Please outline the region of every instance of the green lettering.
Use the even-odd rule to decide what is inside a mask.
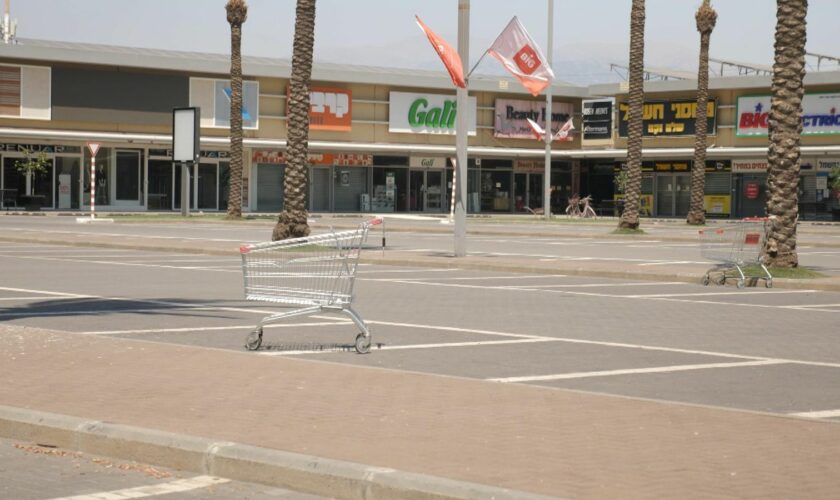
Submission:
[[[410,126],[415,127],[423,126],[426,119],[426,111],[417,111],[421,106],[424,108],[428,106],[428,102],[425,98],[421,98],[414,101],[411,105],[409,111],[408,121]]]
[[[427,127],[440,128],[441,122],[441,108],[433,108],[428,111],[426,115],[425,124]]]
[[[449,119],[446,127],[451,129],[455,127],[455,124],[457,112],[457,102],[447,101],[447,103],[451,103],[451,111],[449,115]]]

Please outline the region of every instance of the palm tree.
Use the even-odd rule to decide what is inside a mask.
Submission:
[[[241,33],[242,24],[246,21],[248,8],[245,0],[228,0],[226,5],[227,19],[231,28],[231,67],[230,71],[231,93],[230,126],[231,159],[230,164],[230,181],[227,214],[227,218],[241,218],[242,195],[243,151],[242,96]]]
[[[700,34],[700,50],[698,76],[697,106],[695,128],[695,147],[691,183],[690,207],[686,223],[694,225],[701,225],[705,223],[704,191],[705,187],[705,165],[707,142],[707,115],[709,74],[708,67],[710,36],[716,24],[717,14],[710,4],[710,0],[705,0],[695,15],[697,29]]]
[[[289,99],[287,107],[287,134],[284,206],[273,231],[272,239],[277,240],[307,236],[310,232],[305,204],[305,196],[307,185],[308,144],[310,101],[310,86],[313,56],[316,0],[297,0]]]
[[[644,97],[644,84],[643,80],[644,64],[644,39],[645,5],[644,0],[633,0],[631,10],[630,47],[628,80],[629,78],[628,117],[628,140],[627,144],[628,158],[627,177],[624,196],[624,210],[619,223],[619,228],[626,229],[638,229],[639,219],[641,179],[642,141],[642,124]]]
[[[798,267],[798,259],[796,248],[796,224],[798,217],[798,190],[800,166],[800,137],[802,130],[802,102],[804,91],[806,27],[807,0],[777,0],[777,22],[775,36],[775,57],[773,69],[772,98],[769,121],[768,178],[767,213],[772,222],[765,248],[766,264],[778,267]]]

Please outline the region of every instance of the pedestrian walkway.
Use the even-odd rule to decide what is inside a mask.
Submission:
[[[538,494],[572,498],[755,497],[786,497],[833,498],[840,487],[840,428],[836,423],[623,398],[547,388],[507,384],[200,348],[27,329],[8,325],[0,328],[0,411],[0,436],[14,434],[10,408],[56,414],[180,436],[168,439],[169,450],[189,445],[192,436],[424,475],[431,480],[426,485],[447,497],[453,480]],[[316,493],[346,498],[347,492],[325,467],[323,482],[314,481]],[[125,437],[111,448],[129,456],[142,450],[137,441]],[[269,467],[254,472],[259,477],[282,481]],[[50,432],[37,437],[42,444],[49,444]],[[395,480],[392,494],[406,494]],[[80,433],[97,426],[91,423],[76,430]]]

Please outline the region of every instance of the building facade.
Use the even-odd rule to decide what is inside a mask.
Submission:
[[[0,45],[0,186],[4,207],[38,204],[46,209],[86,211],[90,204],[90,141],[102,145],[96,156],[96,209],[128,211],[173,211],[181,208],[181,166],[171,162],[172,108],[191,106],[201,109],[201,160],[190,168],[189,204],[196,211],[226,210],[229,186],[229,57],[221,55],[23,40],[19,45]],[[450,207],[453,178],[455,93],[445,73],[316,63],[312,74],[308,208],[314,212],[402,212],[447,213]],[[534,99],[510,78],[481,76],[470,79],[467,211],[474,213],[516,213],[543,206],[544,146],[529,130],[527,117],[544,126],[547,113],[544,99]],[[577,129],[565,140],[553,143],[550,176],[552,210],[562,212],[573,193],[590,194],[603,213],[612,213],[620,196],[613,181],[626,156],[626,89],[619,85],[574,86],[556,83],[553,88],[552,122],[555,129],[571,118]],[[766,113],[769,109],[769,77],[736,77],[712,79],[706,193],[708,216],[730,218],[763,214],[766,188]],[[288,61],[243,57],[244,209],[251,212],[277,212],[283,208],[287,95],[290,69]],[[643,191],[644,212],[653,217],[683,217],[687,211],[695,109],[693,81],[648,82],[646,88]],[[836,202],[827,188],[828,171],[840,164],[840,121],[835,104],[840,102],[840,73],[808,74],[800,208],[803,218],[830,218]],[[28,154],[46,153],[50,167],[45,173],[23,173],[16,166]]]

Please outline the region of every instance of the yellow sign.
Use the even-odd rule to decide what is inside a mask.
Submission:
[[[704,195],[704,209],[707,214],[724,215],[729,215],[731,212],[731,195]]]
[[[640,215],[652,216],[653,208],[653,194],[640,194]],[[623,194],[614,194],[614,200],[617,201],[625,199]]]

